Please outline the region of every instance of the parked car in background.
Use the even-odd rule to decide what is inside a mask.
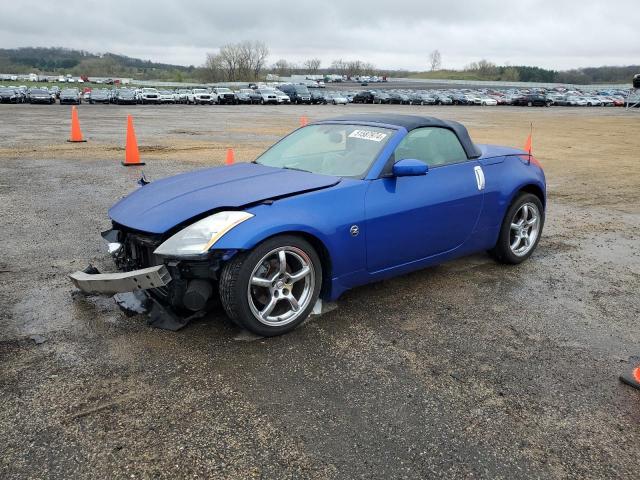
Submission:
[[[260,102],[262,105],[267,104],[278,104],[278,97],[273,89],[255,89],[255,93],[261,96]]]
[[[201,89],[197,88],[192,90],[192,92],[189,96],[189,103],[203,105],[207,104],[212,106],[215,102],[215,97],[206,89]]]
[[[410,99],[408,95],[403,93],[397,92],[390,92],[389,95],[390,99],[389,103],[394,104],[410,104]]]
[[[237,103],[240,104],[249,104],[253,103],[250,95],[247,93],[240,91],[236,91],[235,94]]]
[[[288,95],[292,103],[299,104],[311,104],[311,95],[308,88],[304,85],[294,84],[285,84],[277,87],[286,94]]]
[[[451,105],[453,104],[453,100],[450,96],[440,93],[436,93],[432,96],[434,96],[437,105]]]
[[[408,94],[411,105],[433,105],[436,103],[436,99],[432,96],[426,93],[417,92],[419,93]]]
[[[526,106],[530,107],[535,106],[541,106],[545,107],[550,105],[550,102],[545,95],[537,93],[527,94],[517,97],[513,100],[512,105],[519,106]]]
[[[178,89],[176,92],[176,102],[182,104],[187,104],[188,102],[189,94],[192,94],[191,90],[187,89]]]
[[[262,95],[256,93],[255,89],[249,88],[245,88],[247,89],[241,89],[239,92],[248,96],[250,100],[250,103],[255,104],[256,104],[260,103],[262,99]]]
[[[163,90],[159,92],[160,103],[163,104],[175,104],[176,102],[176,96],[174,92],[167,90]]]
[[[222,87],[213,88],[213,94],[215,94],[216,99],[216,103],[221,104],[238,104],[237,99],[233,91],[228,88]]]
[[[60,104],[72,104],[79,105],[82,103],[82,99],[80,91],[76,88],[66,88],[61,91],[59,100]]]
[[[107,104],[111,102],[111,94],[110,90],[106,89],[93,89],[89,98],[89,103],[92,104],[98,103]]]
[[[327,100],[325,97],[324,92],[318,89],[314,89],[310,92],[311,94],[311,104],[327,104]]]
[[[22,95],[16,89],[12,88],[8,88],[0,87],[0,103],[12,103],[16,104],[20,103],[24,103],[24,99]]]
[[[485,96],[480,98],[480,105],[483,106],[495,106],[499,105],[497,100],[493,98],[488,96]]]
[[[584,100],[587,102],[587,106],[600,106],[603,104],[602,103],[599,98],[590,96],[583,96]]]
[[[371,103],[378,104],[387,104],[391,103],[391,98],[389,94],[384,91],[372,91],[373,97],[373,102]]]
[[[139,102],[143,104],[160,104],[160,95],[159,91],[155,88],[142,88],[140,94],[139,98]]]
[[[566,98],[571,104],[573,106],[587,106],[587,102],[584,98],[577,96],[570,96]]]
[[[121,88],[116,91],[114,95],[114,102],[118,105],[133,104],[137,104],[137,99],[136,90],[132,89]]]
[[[551,103],[552,105],[563,106],[577,106],[577,104],[575,98],[577,97],[572,97],[564,96],[560,95],[562,96],[557,96],[553,97],[553,99]]]
[[[291,100],[287,94],[276,88],[274,91],[278,99],[278,103],[281,104],[290,104]]]
[[[334,105],[347,105],[349,102],[346,96],[339,92],[330,92],[326,97],[328,102]]]
[[[51,94],[48,89],[40,88],[36,88],[34,89],[30,89],[27,94],[28,102],[32,104],[51,104],[55,103],[55,96]]]
[[[464,94],[460,93],[454,93],[451,98],[454,105],[469,105],[470,103],[469,101]]]
[[[363,104],[373,104],[374,102],[374,93],[370,91],[366,90],[364,90],[359,92],[354,95],[353,99],[353,103],[356,104],[360,103]],[[379,103],[381,102],[376,102]]]

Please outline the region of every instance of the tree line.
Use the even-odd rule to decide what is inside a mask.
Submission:
[[[270,73],[285,77],[297,74],[335,74],[353,77],[361,75],[398,76],[420,75],[427,78],[489,80],[582,84],[601,83],[630,83],[634,74],[640,73],[640,65],[624,66],[606,66],[558,71],[529,66],[498,65],[485,59],[471,63],[461,70],[442,70],[442,54],[437,50],[432,51],[425,60],[425,73],[396,70],[381,70],[371,63],[356,59],[336,59],[324,65],[320,58],[312,58],[299,62],[281,58],[270,64],[270,50],[263,41],[247,41],[224,45],[216,52],[208,54],[202,66],[184,66],[153,62],[110,53],[98,54],[74,49],[30,47],[13,49],[0,49],[0,73],[17,73],[67,74],[108,77],[128,77],[144,80],[204,82],[227,81],[261,81]]]

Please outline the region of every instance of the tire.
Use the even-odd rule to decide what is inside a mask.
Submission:
[[[514,200],[505,215],[496,245],[488,253],[500,263],[509,264],[518,264],[529,258],[535,250],[542,234],[545,218],[545,214],[544,209],[540,200],[537,196],[526,192],[521,192]],[[526,250],[518,251],[526,246],[527,242],[523,237],[516,243],[518,235],[518,228],[512,228],[512,225],[518,225],[522,219],[533,219],[534,216],[537,217],[536,223],[530,225],[527,229],[528,231],[529,245]],[[525,218],[522,214],[526,205],[530,212]],[[535,230],[535,237],[531,241],[531,236]],[[534,206],[537,211],[532,211]],[[516,244],[516,248],[511,247]]]
[[[318,255],[312,246],[304,239],[291,235],[281,235],[266,240],[248,252],[238,254],[222,268],[219,283],[219,292],[223,307],[229,317],[238,325],[258,335],[268,337],[281,335],[292,330],[306,319],[311,312],[318,298],[322,283],[322,266]],[[309,269],[306,275],[293,283],[287,283],[290,273],[302,272],[305,267]],[[285,278],[279,282],[278,272],[280,268],[281,251],[285,251]],[[295,310],[288,298],[293,297],[299,302],[299,310]],[[261,279],[272,286],[258,285],[251,282],[256,278]],[[266,313],[263,318],[259,319],[261,311]],[[266,312],[268,305],[272,305],[271,310]]]

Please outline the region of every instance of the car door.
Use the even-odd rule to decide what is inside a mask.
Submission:
[[[367,247],[367,270],[372,273],[453,251],[462,246],[472,233],[482,210],[484,183],[482,167],[478,161],[468,159],[455,133],[448,129],[437,127],[427,127],[411,131],[396,148],[389,165],[402,159],[411,158],[423,161],[429,166],[428,174],[417,176],[394,177],[390,175],[371,181],[365,199]]]

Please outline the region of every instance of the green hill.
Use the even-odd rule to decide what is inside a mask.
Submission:
[[[111,53],[106,53],[100,55],[84,51],[55,47],[51,48],[27,47],[12,49],[0,49],[0,73],[9,73],[68,74],[74,75],[127,77],[143,80],[153,80],[184,81],[197,79],[199,69],[193,66],[186,66],[158,63]]]

